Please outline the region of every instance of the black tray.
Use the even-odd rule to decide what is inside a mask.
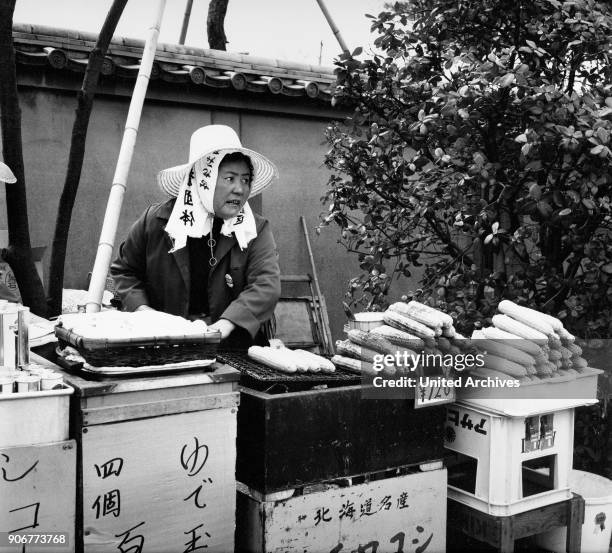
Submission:
[[[361,376],[341,368],[337,367],[335,373],[284,373],[266,366],[249,358],[246,353],[226,352],[222,351],[217,353],[217,361],[225,363],[241,372],[240,385],[248,388],[271,393],[281,393],[307,390],[317,386],[325,385],[331,387],[357,385],[361,383]]]

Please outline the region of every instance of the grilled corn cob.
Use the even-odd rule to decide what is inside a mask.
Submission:
[[[388,309],[393,312],[398,313],[432,329],[436,330],[438,334],[441,334],[442,328],[442,321],[435,313],[422,309],[422,304],[409,304],[402,302],[397,302],[390,305]]]
[[[378,352],[356,344],[348,340],[336,341],[336,348],[339,354],[349,357],[353,357],[360,360],[372,363],[379,354]]]
[[[383,318],[384,322],[393,327],[417,336],[425,340],[433,341],[437,335],[435,330],[406,316],[392,310],[387,310],[384,314]]]
[[[504,342],[508,341],[512,346],[525,352],[533,356],[536,361],[546,361],[547,357],[539,346],[532,341],[494,327],[486,327],[481,330],[482,334],[487,338]]]
[[[535,366],[536,362],[532,356],[521,350],[513,347],[507,343],[496,342],[495,340],[485,339],[480,339],[475,342],[476,347],[480,348],[491,354],[514,362],[526,367]]]
[[[535,310],[520,306],[508,300],[502,300],[498,306],[498,310],[502,313],[532,328],[533,328],[549,337],[553,335],[555,330],[544,316],[545,315]]]
[[[455,324],[453,318],[449,315],[439,310],[433,308],[425,304],[413,300],[407,303],[412,308],[414,308],[426,313],[433,315],[435,317],[441,322],[441,326],[446,327],[451,327]]]
[[[334,355],[331,360],[334,365],[357,373],[376,374],[372,364],[367,362],[352,358],[339,355]]]
[[[475,376],[479,378],[485,379],[489,377],[492,378],[498,378],[501,380],[508,380],[509,374],[486,367],[478,367],[480,368],[470,369],[470,376]]]
[[[558,330],[558,333],[561,338],[561,339],[566,345],[575,341],[575,336],[570,333],[563,327],[562,328]]]
[[[250,346],[247,352],[248,357],[269,367],[287,373],[294,373],[298,371],[298,366],[293,357],[289,357],[283,354],[282,349],[274,349],[269,347],[255,346]]]
[[[513,377],[520,378],[528,375],[527,369],[521,365],[494,355],[486,354],[483,356],[485,367],[501,372]]]
[[[382,325],[371,330],[370,333],[375,336],[380,336],[386,339],[393,344],[410,348],[421,348],[425,346],[423,339],[388,325]]]
[[[291,351],[291,354],[294,356],[298,363],[298,371],[300,371],[299,363],[307,369],[307,372],[318,372],[322,369],[320,369],[318,361],[305,354],[304,350],[287,350],[285,347],[284,351]],[[282,347],[280,351],[283,351]]]
[[[588,365],[587,361],[582,357],[578,356],[579,357],[573,356],[571,359],[573,367],[573,368],[578,369],[587,367]]]
[[[529,340],[538,344],[548,344],[548,336],[506,315],[494,315],[492,319],[494,326],[509,333],[514,334],[524,339]]]
[[[562,359],[571,359],[572,355],[573,355],[572,351],[567,348],[563,346],[558,346],[557,349],[560,353],[562,357]]]
[[[348,339],[352,342],[361,346],[386,354],[393,354],[397,349],[393,344],[384,338],[370,332],[354,329],[352,329],[347,332]]]
[[[331,361],[326,358],[309,351],[299,349],[294,351],[295,352],[310,358],[317,364],[321,372],[331,373],[335,371],[335,367]]]
[[[535,368],[536,372],[539,376],[544,377],[551,376],[555,371],[555,367],[551,365],[553,364],[547,363],[545,364],[536,364]]]

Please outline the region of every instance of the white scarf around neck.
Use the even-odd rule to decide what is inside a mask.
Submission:
[[[214,219],[213,201],[216,185],[219,165],[225,155],[233,151],[225,149],[222,153],[214,152],[196,161],[180,187],[173,209],[165,229],[173,242],[173,247],[168,253],[172,253],[184,247],[188,237],[200,238],[211,233]],[[233,232],[241,249],[244,250],[247,246],[257,235],[255,219],[252,211],[247,201],[235,217],[224,220],[220,233],[229,237]]]

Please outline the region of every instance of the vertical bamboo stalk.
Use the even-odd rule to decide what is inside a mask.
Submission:
[[[86,308],[86,312],[98,312],[101,307],[102,297],[111,260],[113,249],[123,198],[127,184],[127,179],[132,159],[142,111],[155,54],[166,0],[159,0],[154,25],[149,30],[144,48],[139,71],[130,104],[118,159],[106,210],[89,288],[89,293]]]
[[[348,47],[342,37],[338,28],[332,18],[330,13],[327,8],[323,0],[316,0],[331,29],[339,44],[343,52],[349,53]]]
[[[320,329],[324,352],[328,355],[333,355],[333,340],[326,320],[326,316],[323,312],[323,301],[317,273],[305,218],[300,216],[301,223],[305,238],[310,263],[312,271],[312,277],[316,295],[316,300],[313,296],[313,307],[317,318],[320,325]]]
[[[185,41],[191,14],[193,2],[193,0],[187,0],[187,2],[181,30],[179,40],[179,45],[184,45]]]

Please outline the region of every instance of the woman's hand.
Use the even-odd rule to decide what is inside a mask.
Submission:
[[[221,339],[226,339],[231,333],[235,328],[235,324],[230,321],[226,319],[219,319],[218,321],[208,327],[209,330],[221,332]]]

